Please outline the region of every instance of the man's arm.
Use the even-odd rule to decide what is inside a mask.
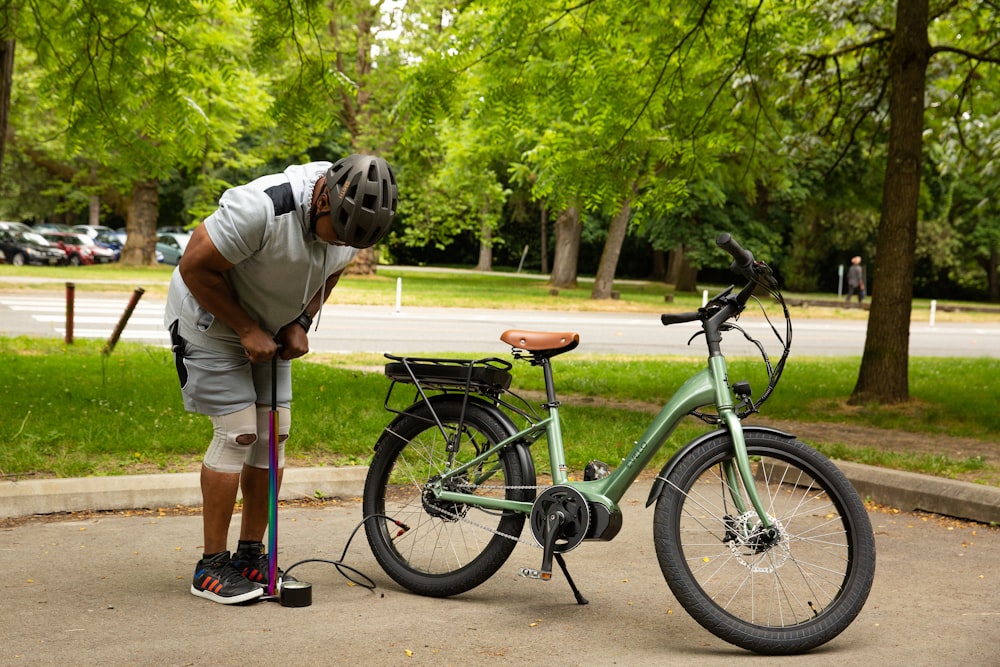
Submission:
[[[180,273],[189,289],[200,305],[237,333],[248,356],[253,363],[263,363],[272,358],[277,348],[275,342],[241,306],[223,274],[235,266],[219,253],[203,224],[196,228],[179,263]]]

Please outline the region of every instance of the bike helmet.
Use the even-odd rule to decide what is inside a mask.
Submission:
[[[380,240],[389,230],[395,216],[398,200],[397,184],[392,170],[384,159],[374,156],[354,154],[340,160],[331,166],[326,173],[326,187],[329,195],[333,228],[338,240],[356,248],[368,248]]]

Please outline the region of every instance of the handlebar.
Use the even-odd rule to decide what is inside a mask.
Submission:
[[[728,233],[724,232],[717,237],[716,242],[717,246],[729,253],[734,258],[730,267],[733,272],[746,278],[748,284],[733,299],[737,307],[737,313],[742,310],[758,283],[768,289],[777,289],[777,283],[769,267],[763,262],[759,262],[755,260],[752,253],[744,248]],[[663,325],[670,325],[704,320],[715,310],[703,308],[694,312],[661,314],[661,321]],[[731,286],[712,300],[716,303],[720,303],[726,300],[733,288]]]
[[[751,413],[756,412],[773,391],[781,375],[791,347],[791,322],[787,307],[778,287],[778,283],[770,267],[764,262],[758,261],[728,233],[721,233],[716,240],[716,245],[734,257],[730,269],[747,280],[747,284],[734,294],[735,286],[731,285],[698,310],[693,312],[660,314],[662,325],[668,325],[700,321],[702,330],[690,338],[689,343],[697,336],[704,335],[710,357],[722,356],[721,346],[723,333],[734,329],[743,333],[744,337],[756,346],[760,352],[768,371],[768,385],[758,399],[752,400],[747,390],[738,409],[738,417],[741,419]],[[783,348],[781,358],[773,366],[763,345],[729,319],[738,317],[759,287],[765,289],[781,306],[785,321],[785,338],[771,325],[772,330]],[[695,411],[691,413],[713,424],[712,417]],[[772,324],[765,311],[768,324]]]
[[[754,258],[752,254],[741,246],[730,234],[724,232],[717,237],[716,244],[721,248],[729,253],[734,259],[731,269],[735,272],[750,277],[749,273],[754,265]]]

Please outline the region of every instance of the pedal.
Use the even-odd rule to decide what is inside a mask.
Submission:
[[[547,574],[536,569],[524,567],[519,569],[519,574],[523,577],[533,579],[547,581],[551,580],[551,572]]]

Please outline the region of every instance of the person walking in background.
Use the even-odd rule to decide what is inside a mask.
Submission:
[[[848,270],[847,275],[847,290],[846,303],[850,302],[852,295],[857,294],[859,305],[863,302],[866,292],[864,277],[864,268],[861,264],[862,258],[859,256],[854,256],[851,261],[851,265]]]
[[[164,325],[170,330],[185,409],[209,416],[215,430],[201,466],[204,544],[191,586],[191,594],[224,604],[238,604],[261,596],[268,581],[268,558],[262,541],[268,524],[269,409],[272,399],[271,359],[278,353],[276,388],[279,423],[277,450],[279,485],[284,461],[284,445],[290,429],[291,360],[308,353],[308,332],[341,274],[360,249],[372,246],[388,232],[396,213],[397,189],[394,175],[383,158],[355,154],[333,164],[324,161],[298,165],[224,192],[217,210],[196,228],[169,286]],[[239,488],[244,492],[238,548],[231,556],[226,542]]]

